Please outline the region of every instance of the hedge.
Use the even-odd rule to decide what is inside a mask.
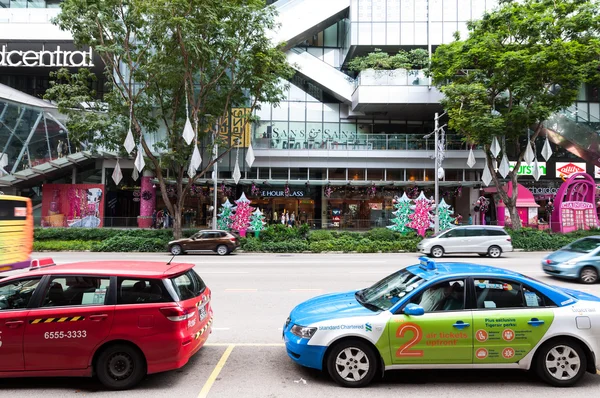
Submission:
[[[414,233],[403,235],[385,228],[378,228],[362,233],[357,232],[322,230],[309,231],[307,226],[291,228],[278,224],[261,231],[259,239],[252,236],[241,239],[241,249],[250,252],[295,253],[310,251],[315,253],[326,252],[357,252],[364,253],[387,252],[415,252],[417,244],[422,239]],[[34,235],[34,251],[85,251],[124,252],[161,252],[166,250],[168,242],[172,239],[172,230],[111,229],[107,228],[97,229],[75,228],[50,228],[46,229],[36,228]],[[579,231],[567,234],[559,234],[527,228],[517,231],[509,230],[514,248],[526,251],[551,251],[556,250],[581,237],[600,234],[600,230]],[[190,236],[198,230],[184,230],[184,236]]]

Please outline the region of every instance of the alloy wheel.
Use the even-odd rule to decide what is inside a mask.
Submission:
[[[598,278],[598,274],[596,270],[592,268],[589,267],[582,269],[580,277],[581,281],[587,284],[591,284],[596,282]]]
[[[558,345],[550,350],[547,354],[545,360],[546,371],[555,379],[566,381],[573,379],[579,372],[581,365],[581,360],[577,352],[571,347],[563,345]]]
[[[348,347],[341,351],[336,357],[335,368],[339,376],[345,381],[354,382],[362,380],[368,373],[370,366],[368,355],[360,349],[356,347]]]

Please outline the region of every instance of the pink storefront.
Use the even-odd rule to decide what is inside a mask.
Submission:
[[[556,232],[561,232],[566,233],[581,229],[598,228],[598,217],[595,202],[595,194],[596,188],[594,180],[592,176],[586,173],[574,173],[560,186],[555,199],[555,206],[552,215],[552,230]]]
[[[517,210],[523,226],[534,227],[538,225],[538,210],[539,206],[535,201],[533,194],[527,188],[520,184],[518,184],[517,201]],[[498,225],[507,226],[511,225],[510,215],[502,200],[500,200],[497,205],[497,215]],[[502,187],[507,193],[510,198],[512,194],[512,183],[510,183]]]

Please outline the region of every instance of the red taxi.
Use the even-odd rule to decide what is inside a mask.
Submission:
[[[210,303],[211,293],[191,264],[169,264],[153,262],[100,261],[41,267],[25,273],[0,280],[0,377],[96,376],[109,389],[128,389],[140,382],[146,375],[180,368],[202,347],[211,332],[213,314]]]

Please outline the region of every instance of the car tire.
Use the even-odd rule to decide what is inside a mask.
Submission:
[[[100,382],[106,387],[112,390],[126,390],[131,388],[138,384],[145,376],[147,372],[145,359],[142,353],[134,347],[124,344],[116,344],[105,348],[99,355],[95,364],[95,372]]]
[[[229,250],[227,246],[225,245],[218,245],[216,249],[217,254],[221,255],[222,256],[229,254]]]
[[[535,369],[540,378],[551,385],[559,387],[568,387],[576,384],[586,371],[587,365],[587,359],[584,351],[578,343],[571,339],[564,338],[560,338],[547,342],[541,346],[536,354]]]
[[[597,282],[598,280],[598,272],[596,268],[589,266],[587,266],[582,268],[580,272],[579,279],[581,283],[588,284],[593,284]]]
[[[432,247],[430,251],[430,256],[434,258],[441,258],[444,254],[444,250],[441,246],[437,245],[433,247]]]
[[[502,249],[498,246],[495,245],[491,246],[488,249],[487,255],[492,258],[497,258],[501,257],[502,253]]]
[[[184,254],[184,252],[181,246],[177,244],[175,244],[171,246],[170,250],[171,254],[176,256],[179,255]]]
[[[377,373],[378,361],[377,353],[366,343],[359,340],[350,339],[341,341],[333,346],[330,351],[327,358],[327,369],[330,376],[339,386],[354,388],[365,387],[371,382]]]

